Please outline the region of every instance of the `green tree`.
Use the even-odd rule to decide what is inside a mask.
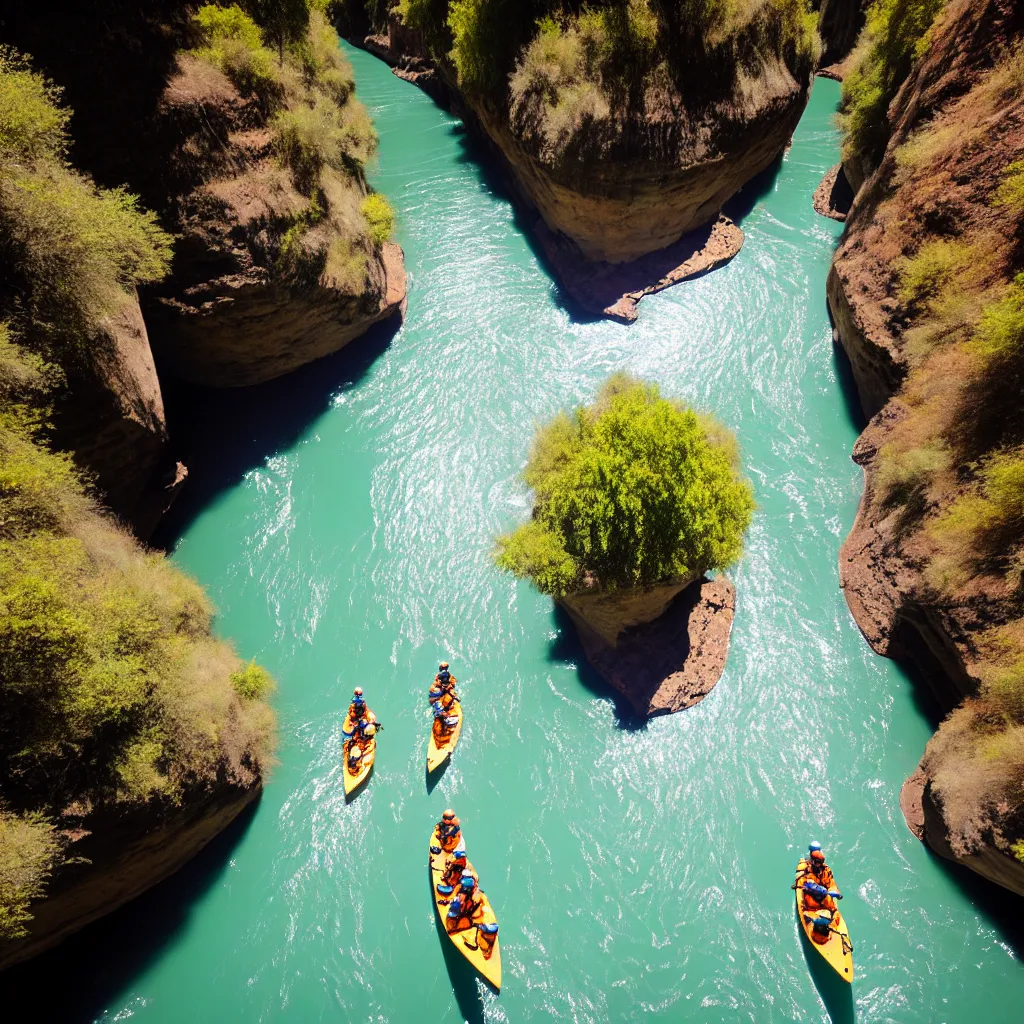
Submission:
[[[607,381],[593,405],[562,414],[538,430],[523,478],[534,491],[533,519],[498,539],[495,559],[499,567],[531,581],[543,592],[559,598],[593,581],[607,590],[652,585],[689,574],[725,568],[738,560],[754,506],[751,484],[739,476],[738,446],[724,427],[675,401],[662,398],[656,386],[619,374]]]
[[[263,28],[268,39],[277,46],[279,61],[283,62],[285,45],[296,42],[303,38],[308,27],[310,4],[309,0],[249,0],[247,6],[256,22]]]

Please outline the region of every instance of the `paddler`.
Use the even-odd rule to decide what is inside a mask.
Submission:
[[[441,693],[439,700],[430,702],[434,713],[434,721],[433,728],[436,736],[439,741],[449,735],[458,723],[459,719],[455,710],[458,699],[450,692]]]
[[[485,959],[490,959],[493,953],[496,944],[499,926],[497,922],[483,923],[478,924],[477,943]]]
[[[842,899],[841,893],[836,890],[834,875],[826,863],[820,843],[815,841],[809,844],[808,856],[799,861],[797,867],[797,879],[793,887],[802,889],[804,894],[804,905],[806,910],[812,913],[821,910],[828,910],[830,917],[838,912],[834,899]]]
[[[445,661],[439,664],[439,668],[429,692],[428,697],[429,702],[437,718],[437,705],[446,694],[454,701],[458,699],[455,690],[456,680],[449,670],[449,663]]]
[[[460,840],[441,876],[441,880],[437,885],[437,892],[443,896],[451,896],[463,875],[469,874],[478,879],[477,873],[468,860],[464,840]]]
[[[441,821],[437,825],[437,833],[441,849],[447,852],[453,852],[460,843],[461,837],[461,823],[453,810],[449,808],[443,812]]]
[[[342,728],[343,734],[347,740],[351,739],[361,724],[365,725],[370,719],[371,714],[366,704],[361,687],[356,687],[353,692],[353,696],[347,711],[347,716]]]
[[[834,915],[832,911],[825,908],[817,909],[813,914],[804,914],[805,921],[811,925],[811,939],[818,944],[828,944],[832,932],[840,933],[832,927]]]
[[[474,919],[481,918],[483,911],[483,897],[476,878],[471,873],[464,873],[459,880],[459,888],[450,905],[446,917],[446,928],[449,933],[460,931],[471,927],[478,922]]]

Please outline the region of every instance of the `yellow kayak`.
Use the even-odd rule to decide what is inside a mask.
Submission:
[[[428,851],[431,879],[431,892],[441,923],[453,944],[483,977],[496,989],[500,990],[502,974],[499,939],[495,939],[492,955],[487,959],[477,943],[477,929],[472,927],[450,934],[445,928],[448,905],[447,898],[439,895],[436,886],[440,882],[451,855],[445,852],[436,855]],[[482,891],[483,909],[482,923],[497,923],[497,918],[486,895]],[[436,825],[431,835],[430,846],[436,847],[440,845]]]
[[[347,744],[344,754],[344,790],[346,795],[350,795],[364,783],[372,770],[375,758],[376,748],[376,739],[370,739],[365,747],[363,756],[356,771],[352,771],[348,765]]]
[[[461,703],[455,703],[453,717],[457,717],[458,721],[450,733],[439,742],[437,738],[437,731],[434,724],[432,724],[428,740],[427,761],[427,769],[428,773],[436,770],[449,758],[458,742],[461,732],[463,720],[463,712]]]
[[[838,910],[834,913],[828,942],[820,943],[814,940],[812,933],[812,926],[806,918],[804,906],[805,893],[801,887],[804,877],[798,866],[796,877],[796,907],[798,919],[810,944],[825,960],[843,980],[852,983],[854,970],[852,954],[853,950],[845,918]],[[808,910],[807,914],[814,913]]]

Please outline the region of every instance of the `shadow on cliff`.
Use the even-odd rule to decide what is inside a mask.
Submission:
[[[833,329],[833,341],[832,348],[834,369],[845,411],[850,424],[859,435],[866,428],[868,421],[863,409],[851,362],[845,350],[836,338],[834,320],[826,298],[825,301],[829,322]]]
[[[292,446],[315,419],[327,410],[337,395],[361,383],[402,325],[397,316],[372,326],[367,333],[335,353],[265,384],[239,389],[214,389],[172,381],[164,384],[169,430],[176,447],[175,455],[189,467],[188,482],[155,533],[151,544],[170,550],[202,511],[226,491],[237,485],[248,471],[265,464],[267,459]]]
[[[553,617],[556,634],[549,644],[546,658],[550,663],[569,664],[575,666],[578,677],[583,686],[597,697],[610,700],[614,707],[617,728],[627,731],[642,731],[647,729],[647,719],[635,713],[625,698],[607,682],[590,664],[571,618],[565,610],[556,604],[554,608]]]
[[[999,941],[1011,949],[1018,962],[1024,959],[1024,919],[1021,914],[1022,897],[992,882],[968,868],[942,857],[926,844],[923,844],[930,858],[947,877],[960,888],[971,904],[997,932]]]
[[[9,1007],[31,1008],[31,1018],[74,1024],[94,1021],[110,1009],[110,1002],[159,958],[188,924],[193,907],[224,877],[233,852],[253,822],[259,802],[254,801],[224,830],[178,872],[117,911],[84,929],[51,951],[0,974],[0,1002]]]

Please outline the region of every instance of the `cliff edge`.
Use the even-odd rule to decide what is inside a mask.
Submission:
[[[1024,690],[1019,672],[1024,654],[1024,625],[1018,562],[1024,537],[1017,504],[1022,491],[1018,466],[1024,430],[1019,408],[1021,313],[1020,228],[1024,214],[1024,181],[1018,181],[1024,147],[1024,98],[1019,70],[1024,11],[1008,0],[951,0],[933,20],[921,23],[918,55],[886,112],[880,161],[857,192],[828,281],[828,298],[838,340],[848,356],[868,425],[852,453],[865,472],[865,489],[855,524],[840,553],[841,581],[851,612],[876,652],[913,662],[946,719],[929,745],[904,806],[921,808],[908,817],[933,849],[1020,893],[1024,893],[1024,775],[1019,751],[1024,732]],[[861,42],[860,82],[890,69],[892,28],[881,22],[876,39]],[[855,93],[845,97],[850,137],[879,138],[880,129],[861,120],[871,105]]]

